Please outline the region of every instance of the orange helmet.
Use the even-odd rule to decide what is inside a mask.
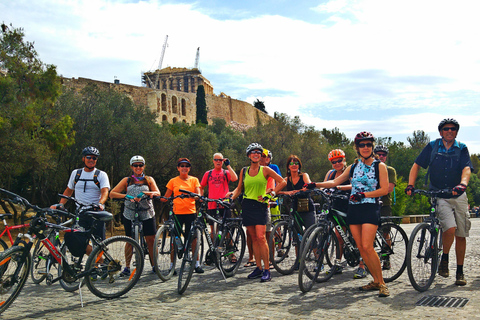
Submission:
[[[330,152],[328,155],[328,160],[331,161],[338,158],[345,158],[345,154],[343,150],[339,149],[335,149],[331,151]]]

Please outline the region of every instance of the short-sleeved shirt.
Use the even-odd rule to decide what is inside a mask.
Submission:
[[[79,201],[85,204],[98,203],[101,197],[101,189],[106,188],[110,189],[109,179],[105,172],[100,170],[97,178],[100,188],[95,184],[93,180],[94,174],[97,168],[90,172],[86,172],[83,168],[80,176],[80,180],[76,184],[74,183],[77,172],[80,169],[75,169],[71,174],[70,178],[68,182],[67,187],[75,192],[75,198]],[[89,180],[87,181],[81,181],[83,180]]]
[[[461,178],[462,172],[465,167],[469,167],[473,169],[468,149],[466,145],[455,140],[453,145],[447,150],[444,145],[442,140],[435,140],[427,144],[415,161],[416,164],[425,169],[430,165],[430,189],[438,190],[440,189],[453,188],[461,182]],[[435,156],[431,165],[430,164],[431,154],[436,142],[439,143],[438,152]],[[460,155],[456,156],[459,150]]]
[[[389,166],[387,166],[388,177],[389,183],[393,183],[396,187],[397,178],[396,171],[393,167]],[[391,193],[388,193],[388,194],[384,196],[381,198],[382,204],[382,206],[391,206],[392,203],[391,198],[392,198]]]
[[[268,167],[269,167],[273,170],[279,175],[281,176],[281,172],[278,166],[279,165],[273,164],[269,164]]]
[[[225,197],[229,190],[229,186],[228,184],[231,180],[231,176],[229,170],[223,170],[225,169],[218,170],[214,169],[209,171],[205,172],[201,182],[201,187],[205,187],[208,186],[208,197],[212,199],[220,199]],[[214,202],[208,202],[208,209],[216,209],[218,205]]]
[[[174,196],[181,194],[183,194],[178,190],[183,189],[191,192],[195,192],[195,189],[200,187],[200,184],[198,178],[190,176],[189,175],[187,180],[183,180],[178,176],[173,178],[168,182],[166,187],[172,191]],[[178,198],[174,200],[173,210],[176,215],[188,214],[192,214],[196,212],[195,199],[193,198]]]

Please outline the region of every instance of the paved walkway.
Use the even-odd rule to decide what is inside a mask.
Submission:
[[[67,293],[57,283],[49,287],[44,284],[34,285],[29,278],[25,287],[11,307],[0,316],[4,319],[164,319],[314,319],[322,318],[349,319],[369,318],[374,319],[423,319],[463,319],[480,318],[480,277],[476,274],[480,263],[479,251],[480,242],[480,219],[472,219],[471,235],[467,242],[467,257],[465,267],[465,273],[468,284],[464,287],[455,286],[455,253],[451,253],[450,271],[452,275],[448,278],[437,277],[429,291],[422,293],[415,291],[410,284],[406,272],[397,280],[389,284],[391,296],[387,298],[379,298],[376,293],[358,291],[358,286],[365,284],[370,280],[353,280],[353,269],[348,269],[341,275],[336,276],[326,283],[314,285],[313,290],[306,294],[302,294],[298,286],[298,273],[283,277],[274,270],[272,282],[262,283],[257,280],[249,280],[245,277],[253,269],[241,267],[238,274],[225,282],[218,270],[206,267],[206,272],[202,275],[195,274],[186,292],[182,295],[177,295],[177,277],[165,283],[158,279],[156,275],[145,272],[137,286],[124,297],[114,300],[102,300],[90,293],[86,287],[83,290],[84,307],[82,309],[78,293]],[[471,299],[464,308],[452,308],[418,307],[414,304],[425,295],[448,296]],[[409,234],[416,224],[402,225]]]

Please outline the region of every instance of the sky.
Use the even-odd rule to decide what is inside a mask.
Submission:
[[[395,141],[407,142],[415,130],[423,130],[433,139],[439,137],[437,125],[443,118],[456,118],[461,126],[457,138],[468,146],[470,153],[480,153],[480,41],[480,20],[477,15],[480,5],[477,0],[405,0],[401,1],[379,0],[262,0],[201,0],[197,1],[123,0],[0,0],[0,21],[25,29],[26,40],[34,42],[41,61],[56,65],[58,73],[65,77],[80,77],[110,82],[117,78],[123,83],[141,86],[141,73],[158,69],[163,44],[168,34],[168,44],[161,67],[194,67],[197,47],[200,47],[199,68],[213,86],[215,94],[225,93],[233,98],[253,103],[257,99],[264,101],[268,113],[280,112],[300,117],[303,123],[319,130],[337,128],[352,140],[359,131],[369,131],[378,137],[390,137]]]

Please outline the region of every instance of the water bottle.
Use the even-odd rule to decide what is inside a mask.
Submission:
[[[183,249],[183,245],[180,238],[177,235],[175,238],[175,242],[177,246],[178,251],[179,250],[182,250]]]
[[[298,237],[300,242],[302,242],[303,236],[302,235],[298,233]]]

